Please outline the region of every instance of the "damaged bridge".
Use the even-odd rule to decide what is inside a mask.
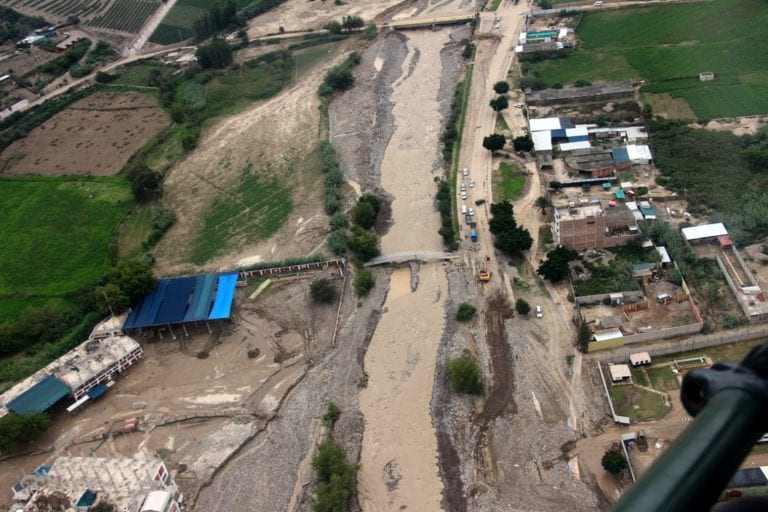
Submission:
[[[368,267],[391,264],[398,264],[412,262],[422,262],[424,263],[438,261],[451,261],[455,254],[442,252],[430,252],[418,251],[416,252],[401,252],[384,255],[374,258],[365,263],[364,266]]]

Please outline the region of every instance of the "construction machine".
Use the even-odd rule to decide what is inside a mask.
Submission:
[[[486,282],[490,280],[492,274],[488,267],[488,264],[490,260],[490,257],[486,256],[483,265],[483,269],[479,273],[479,280],[482,282]]]

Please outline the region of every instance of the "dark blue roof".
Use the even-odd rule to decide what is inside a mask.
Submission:
[[[124,330],[134,329],[202,320],[209,320],[229,318],[238,275],[237,273],[225,273],[166,279],[161,279],[156,289],[142,298],[132,309],[123,326]]]
[[[26,391],[12,400],[7,404],[7,408],[17,414],[23,414],[31,412],[42,412],[47,410],[56,402],[70,393],[71,389],[54,375],[49,375]]]
[[[730,488],[764,486],[768,484],[768,480],[765,475],[759,467],[754,468],[749,468],[740,470],[736,472],[726,488]]]
[[[77,508],[84,507],[89,507],[95,503],[97,497],[97,493],[88,489],[81,495],[76,505]]]
[[[105,393],[108,389],[105,383],[100,383],[93,388],[88,391],[87,394],[90,399],[95,399],[99,397]]]

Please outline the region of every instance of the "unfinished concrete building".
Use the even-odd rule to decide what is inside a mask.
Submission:
[[[565,208],[556,208],[554,214],[555,220],[554,227],[556,243],[571,249],[579,251],[590,249],[598,249],[623,245],[640,234],[634,215],[623,203],[618,203],[611,207],[604,201],[599,204],[592,204],[584,206],[578,206],[572,204]]]
[[[627,80],[618,82],[609,82],[605,84],[582,87],[564,87],[560,89],[547,89],[532,92],[526,95],[526,100],[529,105],[548,105],[578,103],[593,102],[626,99],[632,99],[634,92],[632,82]]]

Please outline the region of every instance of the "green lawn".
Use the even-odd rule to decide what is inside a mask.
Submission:
[[[3,213],[3,221],[0,226],[0,269],[0,322],[11,318],[29,305],[65,307],[67,296],[93,284],[100,279],[110,264],[110,246],[115,230],[132,206],[130,187],[124,179],[118,177],[82,178],[4,178],[0,179],[0,209]]]
[[[705,118],[764,113],[768,112],[768,38],[763,37],[768,30],[768,10],[762,0],[725,0],[717,2],[707,2],[673,5],[661,5],[638,8],[585,13],[578,29],[580,44],[573,56],[529,65],[548,83],[572,83],[579,78],[585,80],[641,78],[649,82],[642,91],[653,93],[665,92],[676,98],[685,99],[698,118]],[[698,74],[703,71],[713,71],[717,77],[713,82],[703,83],[698,81]]]
[[[152,61],[143,62],[127,66],[120,69],[119,74],[112,83],[117,85],[138,86],[149,86],[148,82],[150,73],[153,69],[157,69],[167,74],[173,72],[174,68]]]
[[[502,1],[503,0],[489,0],[486,6],[486,10],[489,11],[496,11],[499,7]]]
[[[551,224],[544,224],[539,226],[539,232],[538,241],[540,249],[545,252],[549,250],[554,241]]]
[[[609,386],[609,391],[613,401],[615,410],[618,415],[627,416],[632,420],[641,421],[648,421],[660,419],[664,417],[671,409],[665,405],[663,398],[659,395],[631,385],[621,385],[619,386]]]
[[[679,386],[676,374],[675,375],[670,366],[663,366],[659,367],[648,368],[647,371],[651,381],[651,387],[660,391],[670,391],[679,389]]]
[[[740,362],[753,347],[766,342],[766,340],[762,339],[722,345],[695,350],[653,357],[653,364],[668,362],[677,359],[683,359],[701,356],[708,356],[715,362]]]
[[[496,119],[496,133],[509,132],[509,127],[501,112],[498,112]]]
[[[500,179],[499,183],[494,185],[494,195],[497,201],[512,200],[516,198],[522,192],[525,185],[525,176],[517,164],[504,162],[500,164],[498,172]]]
[[[641,370],[636,370],[631,370],[633,382],[634,382],[638,385],[643,386],[650,387],[650,383],[645,373]]]

